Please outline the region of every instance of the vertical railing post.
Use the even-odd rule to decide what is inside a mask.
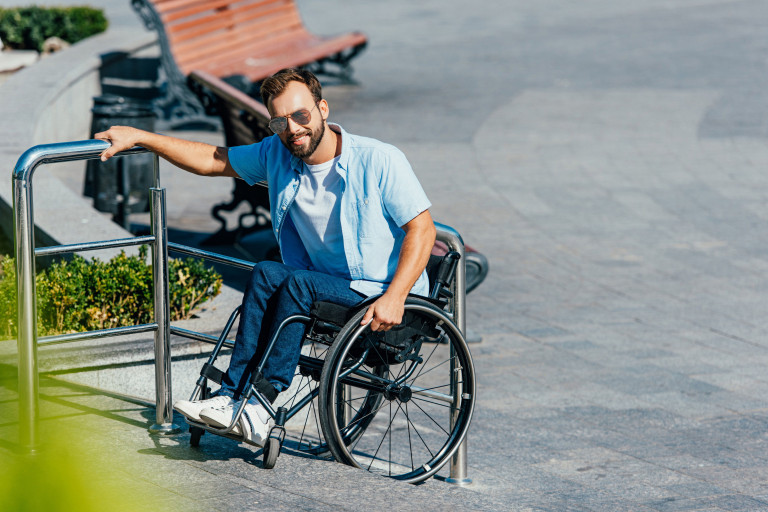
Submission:
[[[38,416],[39,412],[38,393],[37,324],[35,276],[34,233],[31,180],[23,173],[14,173],[13,188],[15,234],[14,241],[16,261],[17,285],[17,320],[19,419],[19,440],[21,449],[28,453],[36,451],[39,443],[38,434]]]
[[[12,184],[13,192],[14,240],[16,261],[17,287],[17,321],[19,420],[19,444],[22,451],[33,452],[39,450],[39,385],[37,343],[36,272],[32,183],[33,173],[39,164],[97,158],[110,145],[105,141],[90,139],[65,143],[41,145],[30,148],[19,158],[13,172]],[[156,372],[157,424],[151,427],[150,431],[163,434],[174,434],[180,432],[179,428],[172,424],[170,357],[170,327],[168,281],[167,235],[164,190],[159,188],[159,161],[155,156],[154,165],[155,186],[152,193],[153,229],[157,238],[153,246],[153,262],[155,293],[155,314],[158,327],[155,340]],[[145,152],[144,148],[137,147],[121,152],[121,156]]]
[[[182,429],[173,424],[171,373],[169,282],[167,236],[167,229],[165,201],[165,189],[159,187],[159,176],[157,172],[158,161],[155,155],[155,186],[150,189],[152,234],[156,237],[152,247],[154,298],[154,316],[158,327],[155,333],[155,372],[156,394],[156,423],[149,428],[152,434],[168,435],[178,434]]]
[[[453,228],[436,222],[437,230],[437,239],[445,243],[450,250],[458,252],[460,256],[459,263],[456,268],[454,280],[451,291],[453,292],[452,307],[453,321],[465,337],[466,335],[466,309],[465,305],[466,293],[466,272],[464,243],[460,235]],[[452,458],[449,465],[449,477],[445,481],[458,485],[468,485],[473,482],[467,475],[467,439],[465,438]],[[462,395],[461,384],[457,381],[459,373],[455,371],[455,355],[452,347],[450,355],[451,389],[455,401],[460,401]],[[458,413],[457,402],[451,411],[450,425],[452,430]]]

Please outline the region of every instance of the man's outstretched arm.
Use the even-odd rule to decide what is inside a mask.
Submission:
[[[191,173],[204,176],[218,176],[239,177],[229,162],[227,148],[215,146],[199,142],[195,142],[145,131],[125,126],[112,126],[108,130],[95,134],[93,138],[105,140],[111,143],[111,147],[104,151],[101,156],[101,160],[105,161],[120,152],[136,146],[141,146],[157,154],[171,163]]]
[[[426,266],[429,259],[436,235],[436,230],[430,212],[426,210],[401,227],[406,233],[401,249],[395,274],[392,281],[384,294],[369,307],[361,322],[362,326],[370,321],[372,331],[385,331],[401,323],[404,311],[404,304],[408,294]]]

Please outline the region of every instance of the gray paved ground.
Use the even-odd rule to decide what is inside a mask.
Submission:
[[[211,441],[199,451],[187,448],[183,440],[152,441],[144,431],[146,411],[91,395],[67,397],[67,402],[94,402],[92,409],[45,398],[43,413],[73,424],[85,414],[99,425],[93,432],[133,485],[146,481],[159,508],[247,510],[268,506],[280,509],[336,509],[629,510],[768,510],[768,403],[766,303],[768,255],[764,225],[768,214],[768,88],[768,7],[758,0],[541,1],[489,0],[474,8],[455,0],[412,2],[300,2],[307,24],[320,34],[360,28],[371,36],[371,46],[355,65],[359,86],[328,86],[333,118],[349,130],[393,142],[407,153],[432,200],[435,219],[459,228],[467,242],[488,255],[493,269],[490,277],[470,298],[468,324],[485,338],[472,349],[479,378],[479,400],[469,442],[469,471],[474,486],[460,490],[435,479],[420,487],[393,484],[323,461],[284,455],[275,471],[264,471],[240,458],[246,451],[225,440]],[[179,224],[202,211],[208,188],[179,180],[186,199],[173,216]],[[97,415],[104,406],[116,411]],[[51,395],[68,391],[54,386]]]

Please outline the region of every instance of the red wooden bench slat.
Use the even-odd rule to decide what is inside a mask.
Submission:
[[[366,39],[362,34],[354,33],[332,38],[322,38],[305,32],[305,37],[295,38],[288,34],[277,36],[269,40],[269,44],[251,48],[242,48],[235,42],[225,42],[219,45],[224,50],[203,56],[195,55],[193,59],[197,69],[204,69],[218,76],[225,76],[223,70],[230,70],[233,66],[241,71],[240,73],[249,76],[255,73],[261,67],[272,68],[276,67],[273,72],[286,67],[302,65],[339,53],[348,48],[364,43]],[[185,60],[184,65],[188,64],[190,60]]]
[[[246,47],[242,47],[238,41],[232,42],[223,42],[218,46],[226,48],[220,53],[209,53],[203,56],[198,55],[194,60],[197,69],[205,69],[216,75],[223,76],[213,70],[221,68],[229,68],[230,64],[245,70],[249,60],[266,58],[271,48],[263,44]],[[271,41],[280,47],[280,53],[290,53],[293,46],[291,42],[295,40],[291,34],[281,34],[275,36]],[[309,34],[308,37],[314,37]]]
[[[284,0],[265,0],[251,1],[244,4],[240,5],[232,0],[185,0],[188,5],[180,6],[173,9],[167,9],[161,13],[164,23],[168,26],[172,25],[179,20],[196,16],[206,12],[216,11],[220,12],[232,7],[236,8],[245,6],[247,8],[258,9],[271,4],[275,5],[282,4],[283,8],[290,9],[292,6]]]
[[[158,12],[162,13],[170,9],[178,8],[180,5],[200,3],[204,2],[206,0],[155,0],[152,2]]]
[[[286,38],[304,39],[312,36],[304,31],[302,27],[297,27],[289,20],[281,20],[264,25],[260,24],[254,25],[254,30],[227,34],[223,37],[219,34],[210,34],[175,46],[174,55],[180,68],[184,68],[191,63],[198,62],[203,62],[209,59],[241,59],[253,54],[258,53],[267,45],[267,41],[277,40],[281,41]],[[261,31],[269,33],[269,37],[265,39],[262,36]]]
[[[256,9],[249,6],[246,8],[234,9],[217,12],[209,12],[204,15],[190,20],[167,26],[168,35],[179,41],[189,39],[208,32],[214,32],[224,29],[240,31],[246,30],[247,25],[254,20],[266,20],[281,17],[293,19],[297,24],[301,24],[301,20],[297,11],[288,9],[284,7],[267,7]]]
[[[156,11],[162,15],[171,12],[175,12],[182,11],[186,9],[193,9],[200,6],[213,6],[220,7],[224,5],[250,3],[259,3],[273,1],[285,1],[283,0],[152,0],[151,2],[155,7]]]
[[[181,51],[197,47],[203,47],[207,44],[214,43],[216,39],[244,38],[252,41],[267,40],[277,32],[299,29],[303,30],[302,22],[289,15],[274,15],[267,17],[256,16],[239,20],[235,27],[222,22],[214,26],[210,25],[181,33],[176,32],[169,34],[169,40],[174,47],[178,47]]]
[[[328,57],[355,45],[340,45],[332,40],[324,45],[313,45],[305,44],[297,47],[291,46],[287,48],[288,52],[265,55],[260,52],[249,58],[228,64],[214,62],[207,68],[210,72],[219,76],[226,76],[236,74],[241,74],[253,81],[261,80],[283,68],[301,66]],[[363,36],[360,41],[366,41]]]

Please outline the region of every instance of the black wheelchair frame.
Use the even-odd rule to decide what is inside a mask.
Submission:
[[[432,287],[430,298],[410,296],[406,299],[403,323],[387,332],[374,332],[360,322],[374,296],[352,309],[326,302],[315,302],[309,315],[295,315],[285,319],[269,342],[258,366],[253,373],[231,424],[223,429],[189,419],[192,446],[198,446],[204,431],[247,442],[242,436],[233,433],[248,400],[253,397],[268,411],[274,423],[262,450],[264,468],[273,468],[283,447],[315,456],[331,455],[340,462],[411,483],[418,483],[436,474],[454,455],[467,434],[475,403],[475,375],[471,356],[464,337],[445,309],[459,254],[451,251],[428,267]],[[282,329],[292,321],[306,324],[303,348],[292,385],[281,393],[275,406],[255,388],[264,365]],[[210,398],[209,380],[219,384],[224,374],[214,364],[240,312],[239,306],[231,315],[208,360],[203,366],[190,400]],[[302,411],[306,413],[302,422],[300,417],[287,431],[286,424]]]

